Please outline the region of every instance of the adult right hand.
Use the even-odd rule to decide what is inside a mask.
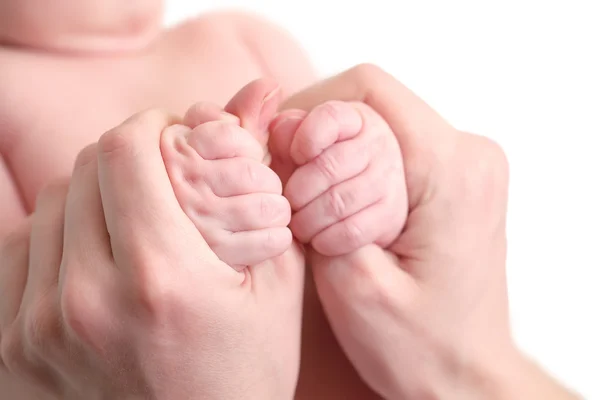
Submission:
[[[371,244],[345,256],[325,257],[310,249],[308,253],[320,299],[336,337],[363,380],[385,399],[573,399],[571,395],[523,357],[515,347],[510,334],[505,267],[506,245],[506,217],[508,193],[508,164],[500,147],[484,137],[462,132],[452,127],[424,102],[391,76],[375,66],[361,65],[316,85],[290,98],[284,108],[300,108],[308,111],[331,100],[364,102],[381,115],[393,130],[403,153],[409,208],[405,228],[387,250]],[[349,223],[339,235],[350,243],[362,242],[362,229]],[[287,174],[293,164],[286,152],[274,152],[273,164]],[[329,112],[329,123],[335,127],[346,123],[338,113]],[[401,199],[397,204],[397,213],[404,214],[406,204]],[[327,172],[333,168],[322,161],[322,169]],[[345,210],[343,202],[335,208]],[[340,160],[326,160],[334,164]]]
[[[37,387],[44,398],[73,399],[293,399],[299,365],[301,305],[304,270],[302,256],[298,251],[290,251],[273,261],[239,272],[220,261],[211,250],[178,204],[161,156],[160,141],[162,130],[177,121],[162,112],[150,111],[135,116],[101,138],[98,144],[86,149],[79,154],[70,184],[53,185],[40,195],[29,227],[14,235],[1,247],[0,305],[1,365],[16,379]]]

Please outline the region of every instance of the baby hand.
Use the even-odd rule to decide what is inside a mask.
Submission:
[[[288,249],[292,242],[292,236],[288,226],[291,216],[290,204],[282,195],[282,184],[278,176],[263,162],[266,156],[263,145],[258,141],[265,137],[266,126],[273,116],[279,103],[279,98],[274,94],[272,85],[260,81],[247,86],[234,97],[226,109],[233,111],[241,109],[246,117],[237,117],[209,103],[198,103],[185,119],[188,126],[176,125],[169,128],[163,133],[162,154],[177,198],[181,206],[219,258],[236,269],[242,269],[280,255]],[[189,121],[191,114],[195,120]],[[198,125],[193,129],[187,127]]]
[[[284,192],[294,212],[290,226],[295,238],[304,243],[310,243],[315,250],[325,256],[336,256],[348,253],[372,243],[386,248],[398,237],[406,220],[408,200],[404,178],[402,155],[397,141],[388,125],[374,110],[362,103],[331,101],[318,106],[309,113],[298,110],[283,111],[271,124],[271,151],[275,168],[286,182]]]

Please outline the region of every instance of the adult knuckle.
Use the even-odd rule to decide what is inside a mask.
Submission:
[[[471,179],[468,179],[476,186],[484,185],[486,187],[492,186],[498,188],[508,187],[509,169],[509,164],[505,153],[500,145],[492,140],[482,136],[470,135],[470,151],[471,157],[467,158],[467,162],[462,172]]]
[[[91,332],[90,325],[91,321],[95,320],[98,316],[94,308],[89,305],[87,296],[89,288],[84,289],[88,283],[79,276],[70,273],[63,278],[62,290],[60,296],[60,305],[64,321],[66,328],[80,340],[86,343],[88,338],[86,332]],[[73,271],[72,268],[67,267],[66,270]]]
[[[360,88],[366,89],[370,88],[374,82],[377,82],[388,74],[380,67],[374,64],[370,63],[362,63],[352,68],[349,72],[350,76],[354,79],[351,79],[358,84]]]
[[[177,289],[177,284],[174,280],[171,274],[163,272],[165,266],[173,263],[165,262],[162,266],[155,263],[137,269],[136,278],[136,282],[134,287],[135,301],[134,305],[149,324],[160,326],[167,322],[174,312],[180,312],[183,308],[183,298],[181,294]]]
[[[165,112],[159,109],[149,109],[133,116],[120,125],[108,131],[101,136],[98,142],[98,151],[102,154],[110,154],[129,151],[135,142],[141,137],[147,136],[150,131],[158,129],[162,131],[163,125],[166,127],[167,115]]]
[[[52,353],[52,350],[61,339],[61,324],[56,311],[56,307],[45,298],[41,296],[25,314],[23,324],[23,330],[25,342],[27,345],[35,354],[44,358]]]
[[[380,273],[377,268],[373,268],[372,263],[368,262],[364,262],[362,263],[357,263],[353,267],[351,273],[355,275],[354,281],[358,283],[354,289],[354,295],[363,301],[380,305],[389,295],[387,288],[383,285]]]

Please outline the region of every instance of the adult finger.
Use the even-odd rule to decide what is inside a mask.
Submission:
[[[0,245],[0,338],[13,323],[18,313],[24,295],[28,275],[29,253],[31,229],[31,218],[29,218],[25,224],[21,225],[19,229],[4,237]]]
[[[306,112],[302,110],[285,110],[276,117],[269,126],[269,138],[268,149],[271,156],[271,161],[270,166],[276,172],[283,184],[285,186],[293,173],[297,167],[291,158],[290,153],[291,144],[295,133],[299,126],[306,116]]]
[[[111,260],[111,248],[103,209],[98,178],[97,144],[86,147],[78,156],[74,168],[67,196],[65,216],[64,262],[61,271],[61,279],[70,272],[69,268],[74,265],[85,268],[96,270],[99,264],[108,264]]]
[[[211,254],[210,250],[180,206],[174,192],[165,167],[160,149],[161,134],[165,128],[179,122],[175,117],[158,110],[150,110],[136,115],[102,136],[98,143],[99,182],[102,201],[113,254],[118,265],[122,264],[135,265],[139,264],[139,251],[149,252],[176,260],[183,256],[182,248],[187,245],[197,253],[199,248],[204,249],[203,254]]]
[[[59,274],[63,253],[63,241],[65,208],[68,186],[66,181],[48,186],[42,190],[38,196],[32,219],[30,251],[29,256],[29,268],[27,284],[23,298],[31,300],[37,296],[45,296],[54,287],[58,285]]]
[[[263,78],[251,82],[240,90],[225,107],[225,111],[239,117],[241,127],[251,132],[263,147],[266,146],[268,141],[267,128],[272,119],[275,115],[281,102],[281,89],[278,83],[271,79]]]
[[[222,107],[210,102],[198,102],[190,107],[184,116],[183,123],[192,129],[202,124],[213,121],[225,121],[237,125],[241,124],[238,117],[232,114],[225,112]]]

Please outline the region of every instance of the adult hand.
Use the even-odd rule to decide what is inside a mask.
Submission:
[[[79,154],[70,183],[51,186],[40,195],[31,222],[31,231],[24,230],[1,248],[3,260],[10,260],[2,267],[1,286],[0,329],[2,344],[2,368],[53,398],[68,399],[138,398],[143,399],[284,399],[293,397],[298,369],[303,274],[301,256],[296,250],[288,252],[275,261],[237,272],[216,257],[178,204],[162,160],[160,149],[161,132],[176,120],[159,111],[148,111],[135,116],[102,137],[97,145],[90,146]]]
[[[485,138],[456,130],[400,83],[377,67],[362,65],[316,85],[292,97],[284,107],[308,110],[329,100],[362,101],[379,113],[393,129],[403,153],[409,201],[409,213],[405,228],[397,240],[386,251],[372,244],[346,256],[327,258],[309,250],[309,258],[320,299],[339,342],[361,376],[380,395],[388,399],[457,398],[556,398],[569,395],[527,362],[514,347],[510,334],[505,269],[506,243],[505,233],[508,185],[508,168],[505,156],[499,146]],[[274,165],[289,175],[289,162],[284,155],[273,154]]]

